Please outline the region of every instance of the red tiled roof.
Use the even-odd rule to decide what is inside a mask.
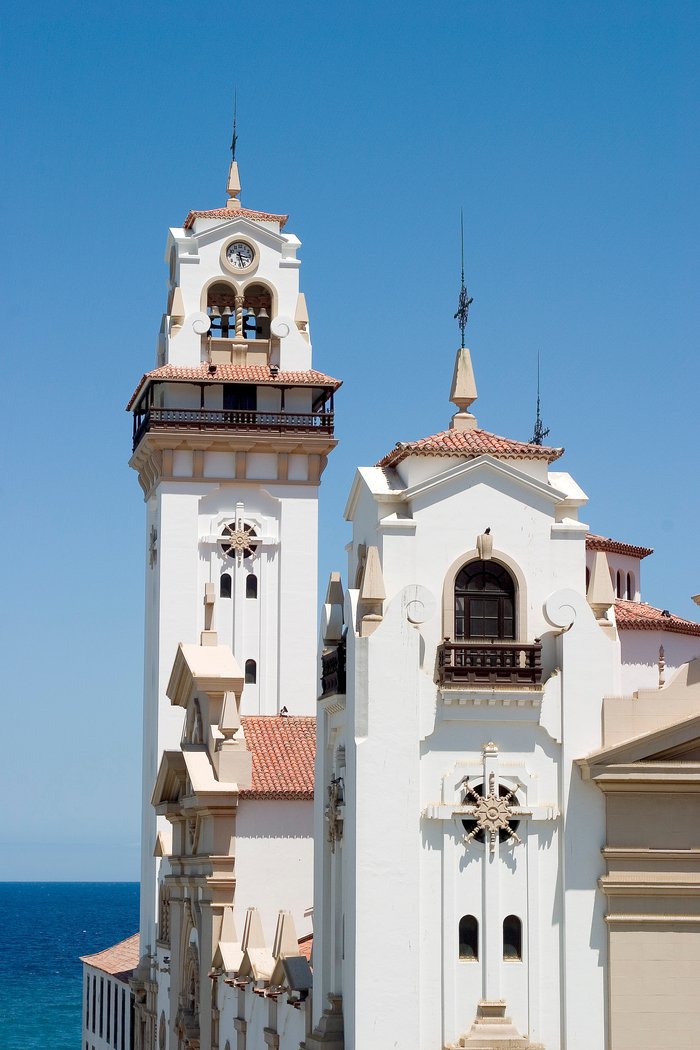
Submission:
[[[220,364],[216,365],[215,371],[210,372],[208,363],[197,367],[165,365],[144,374],[128,403],[126,410],[130,411],[139,396],[150,382],[157,381],[210,383],[223,382],[312,387],[326,387],[336,390],[342,385],[341,381],[314,370],[300,371],[280,371],[273,375],[268,366]]]
[[[483,454],[488,454],[501,459],[522,459],[554,461],[563,454],[564,448],[552,448],[524,443],[498,436],[481,429],[470,430],[447,430],[416,441],[408,442],[401,442],[378,462],[377,467],[395,466],[410,455],[474,458]]]
[[[267,221],[278,222],[281,230],[286,225],[289,216],[264,212],[240,207],[241,208],[222,208],[206,210],[191,210],[185,220],[183,225],[185,229],[191,228],[197,218],[228,219],[243,217],[256,221]]]
[[[616,599],[615,604],[616,623],[619,629],[626,630],[643,630],[662,631],[683,634],[700,636],[700,623],[687,620],[646,604],[622,599]]]
[[[653,553],[653,548],[648,548],[629,544],[596,534],[588,533],[586,536],[586,548],[595,551],[600,551],[630,556],[635,558],[642,559]]]
[[[312,716],[242,716],[242,722],[247,744],[253,755],[253,776],[251,789],[240,792],[240,797],[244,799],[313,799],[316,719]]]
[[[128,938],[98,953],[81,957],[80,961],[113,976],[122,981],[126,981],[139,962],[140,936],[137,932]]]
[[[301,938],[298,940],[299,954],[303,956],[308,960],[310,960],[313,946],[313,933]]]

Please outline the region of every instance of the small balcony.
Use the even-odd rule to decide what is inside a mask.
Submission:
[[[542,647],[540,639],[528,644],[511,641],[462,641],[452,642],[447,639],[438,646],[437,681],[440,686],[471,687],[537,687],[541,685],[542,677],[541,657]]]
[[[177,430],[197,431],[222,430],[255,431],[269,433],[298,433],[332,435],[334,427],[334,412],[328,411],[302,413],[294,412],[276,412],[241,409],[224,409],[216,410],[163,408],[151,407],[142,413],[134,415],[133,450],[137,447],[146,433],[152,431]]]
[[[321,678],[322,698],[336,694],[346,694],[346,646],[344,640],[335,648],[321,655],[322,674]]]

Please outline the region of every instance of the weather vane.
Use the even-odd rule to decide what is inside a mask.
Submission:
[[[537,403],[536,420],[534,428],[533,436],[529,443],[534,445],[541,446],[545,437],[550,434],[550,429],[544,427],[541,417],[540,410],[540,356],[538,350],[537,359]]]
[[[465,283],[464,264],[464,241],[463,218],[463,208],[460,213],[461,245],[461,284],[458,302],[458,308],[454,318],[457,319],[461,334],[461,347],[464,348],[465,342],[465,331],[468,320],[468,316],[469,308],[473,301],[468,295]]]
[[[238,135],[237,137],[237,92],[234,90],[234,105],[233,126],[231,146],[232,161],[235,161],[235,155]]]

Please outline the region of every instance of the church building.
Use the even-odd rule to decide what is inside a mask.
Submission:
[[[563,449],[491,434],[476,421],[476,374],[464,338],[470,301],[462,285],[459,347],[442,431],[427,437],[406,434],[372,466],[357,469],[344,514],[352,529],[345,572],[331,574],[317,631],[317,508],[323,470],[334,447],[335,396],[341,381],[313,368],[309,319],[300,279],[299,239],[286,230],[287,216],[243,208],[234,154],[224,207],[191,213],[167,238],[168,290],[154,369],[144,374],[131,398],[134,467],[145,499],[146,601],[144,696],[141,916],[128,973],[131,1025],[113,1023],[107,1034],[128,1031],[126,1050],[454,1050],[514,1050],[691,1050],[700,1038],[700,625],[643,602],[641,567],[653,550],[591,533],[585,521],[586,494],[561,464]],[[103,1050],[94,991],[124,955],[111,949],[85,959],[84,1050]]]

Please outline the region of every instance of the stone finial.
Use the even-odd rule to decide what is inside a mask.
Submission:
[[[304,293],[300,292],[298,295],[295,315],[294,319],[298,330],[304,333],[307,332],[308,328],[309,319],[306,301]]]
[[[276,959],[299,954],[299,949],[298,940],[292,913],[288,911],[280,911],[278,917],[272,950],[272,955]]]
[[[474,429],[477,425],[477,420],[468,410],[469,406],[475,401],[478,395],[469,349],[462,347],[457,351],[450,395],[450,400],[457,406],[458,412],[451,418],[450,429],[463,430]]]
[[[227,183],[227,196],[228,194],[227,208],[232,209],[241,209],[241,204],[239,198],[241,190],[241,186],[238,168],[238,163],[233,159],[230,165]]]
[[[265,942],[261,919],[257,908],[253,907],[248,907],[246,911],[243,934],[241,945],[244,952],[253,949],[265,949]]]
[[[342,641],[344,622],[344,596],[340,573],[331,571],[329,578],[324,608],[324,618],[323,641],[328,644],[335,644]]]
[[[383,603],[386,597],[382,570],[377,546],[368,546],[360,589],[358,610],[360,618],[359,631],[360,637],[366,637],[373,633],[383,620]]]
[[[172,300],[170,306],[170,315],[173,327],[181,327],[185,319],[185,311],[182,293],[179,285],[173,289]]]
[[[587,594],[587,600],[599,621],[604,618],[609,608],[614,605],[615,596],[606,553],[602,551],[596,551],[594,557]]]
[[[659,688],[663,688],[665,684],[665,653],[663,645],[660,644],[658,658],[658,676]]]

